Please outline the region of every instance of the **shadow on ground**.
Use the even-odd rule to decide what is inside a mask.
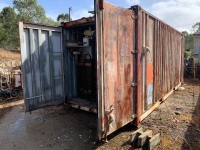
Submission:
[[[0,109],[0,121],[5,115],[5,114],[12,110],[12,107],[10,107],[6,108]]]
[[[199,82],[199,92],[197,93],[193,93],[194,97],[193,95],[194,104],[196,104],[195,108],[194,106],[194,111],[192,115],[191,121],[186,132],[185,133],[184,137],[184,141],[181,148],[183,150],[188,150],[190,149],[195,150],[200,149],[200,80]],[[199,94],[197,95],[194,94]],[[195,102],[196,101],[198,102]]]

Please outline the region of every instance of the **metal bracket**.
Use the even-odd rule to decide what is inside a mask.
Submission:
[[[131,117],[131,119],[135,119],[137,116],[137,114],[133,114]]]
[[[134,20],[139,19],[139,15],[132,15],[132,19],[136,19]]]
[[[131,53],[134,54],[138,53],[138,50],[132,50]]]
[[[99,0],[99,9],[102,10],[104,9],[104,0]]]
[[[134,87],[138,85],[138,83],[132,83],[131,86]]]
[[[143,53],[144,55],[148,53],[149,51],[150,53],[150,48],[148,47],[143,47]]]

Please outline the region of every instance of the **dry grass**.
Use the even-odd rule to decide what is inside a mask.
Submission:
[[[20,59],[20,54],[16,53],[14,53],[7,51],[3,49],[0,49],[0,59],[12,59],[12,60],[16,59]]]
[[[166,136],[162,136],[161,139],[161,146],[164,148],[169,148],[167,149],[171,148],[169,146],[173,144],[173,141],[171,140],[172,139]]]

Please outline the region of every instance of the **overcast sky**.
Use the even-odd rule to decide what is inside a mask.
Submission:
[[[196,22],[200,22],[200,0],[105,0],[118,6],[128,8],[133,5],[139,5],[145,9],[149,12],[172,26],[180,31],[191,31],[192,27],[192,25],[196,23]],[[82,17],[86,17],[90,15],[90,14],[86,13],[90,10],[93,10],[93,0],[38,0],[38,3],[45,9],[47,16],[53,18],[55,21],[59,13],[68,13],[68,9],[71,5],[72,9],[71,13],[72,19],[78,19]],[[13,0],[0,0],[0,12],[4,6],[11,6],[12,8],[12,4]]]

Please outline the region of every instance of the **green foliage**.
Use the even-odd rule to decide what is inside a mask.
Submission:
[[[67,14],[61,13],[63,14],[59,14],[57,18],[57,21],[60,22],[68,22],[69,20],[69,14],[65,13]],[[70,18],[70,22],[72,20],[71,16]]]
[[[39,5],[38,5],[36,0],[14,0],[13,3],[15,10],[17,11],[19,20],[23,21],[32,22],[41,23],[42,20],[45,16],[45,12],[43,8]]]
[[[191,59],[192,52],[190,51],[185,51],[185,58],[189,59],[190,57]]]
[[[194,33],[199,32],[200,32],[200,22],[195,23],[192,27],[193,29],[193,31]]]
[[[57,24],[53,19],[46,17],[45,11],[43,7],[38,4],[37,5],[37,0],[14,0],[13,3],[14,7],[17,12],[18,16],[18,18],[20,21],[24,21],[38,23],[46,24],[51,25],[57,25]]]
[[[6,7],[1,11],[0,16],[0,47],[7,49],[11,49],[19,47],[18,29],[17,22],[18,24],[17,16],[14,10],[10,7]]]
[[[182,33],[185,37],[185,48],[186,50],[190,50],[194,49],[194,41],[193,34],[188,33],[187,31],[183,31]]]
[[[0,48],[3,48],[11,50],[19,47],[19,39],[18,22],[21,21],[25,21],[30,22],[39,23],[57,26],[59,25],[59,23],[54,21],[53,19],[46,17],[45,11],[43,7],[37,4],[37,0],[13,0],[13,3],[14,9],[10,7],[5,7],[0,13]]]
[[[52,19],[48,17],[47,16],[43,22],[45,24],[55,26],[59,26],[61,24],[58,22],[56,22]]]

